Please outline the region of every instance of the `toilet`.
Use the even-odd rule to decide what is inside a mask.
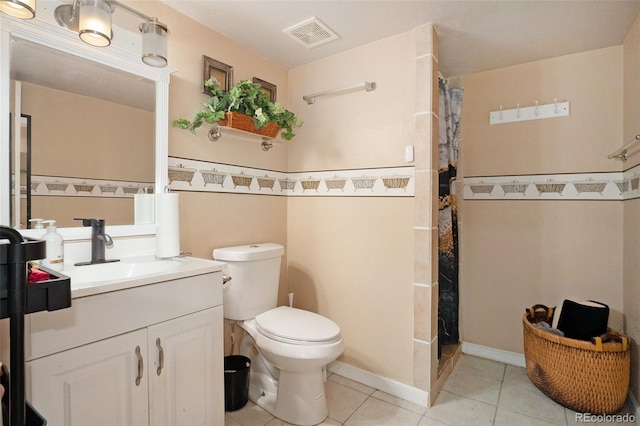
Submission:
[[[226,263],[225,272],[231,279],[223,285],[223,306],[225,318],[236,322],[245,332],[240,345],[240,354],[249,357],[251,362],[249,398],[274,416],[286,422],[298,425],[315,425],[322,422],[328,415],[328,410],[324,386],[324,367],[335,359],[343,352],[344,346],[339,326],[327,318],[311,312],[286,306],[277,307],[278,290],[281,260],[285,247],[272,243],[262,243],[213,249],[213,259]]]

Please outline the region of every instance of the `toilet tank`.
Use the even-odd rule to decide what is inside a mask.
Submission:
[[[277,306],[281,259],[284,253],[284,246],[273,243],[261,243],[248,245],[213,249],[213,259],[227,264],[225,273],[232,279],[223,288],[223,301],[224,317],[233,320],[245,320],[250,319]]]

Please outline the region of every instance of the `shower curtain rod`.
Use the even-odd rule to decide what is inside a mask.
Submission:
[[[627,160],[628,159],[628,155],[627,151],[630,147],[634,145],[640,141],[640,134],[638,134],[629,142],[622,147],[617,150],[613,153],[608,156],[608,159],[618,158],[622,160],[623,162]]]
[[[329,95],[335,95],[360,89],[364,89],[368,92],[376,89],[376,82],[369,82],[365,81],[365,82],[360,83],[345,87],[336,89],[329,90],[309,95],[304,95],[303,100],[307,102],[307,105],[314,104],[317,97]]]

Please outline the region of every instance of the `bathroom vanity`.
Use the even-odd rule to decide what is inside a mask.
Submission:
[[[224,425],[222,273],[218,262],[192,258],[156,260],[148,256],[111,264],[116,272],[111,276],[106,265],[85,266],[63,271],[72,278],[72,307],[63,311],[36,313],[27,317],[25,342],[26,360],[26,397],[51,424],[167,425],[172,424]],[[74,274],[84,274],[84,278],[74,284]],[[89,277],[94,266],[97,270],[92,282]],[[129,277],[118,276],[124,270]]]

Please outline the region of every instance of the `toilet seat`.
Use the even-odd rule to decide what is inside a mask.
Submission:
[[[262,313],[255,317],[255,322],[257,331],[264,336],[274,340],[286,343],[304,345],[320,344],[334,341],[340,338],[340,329],[338,325],[327,318],[312,312],[283,306]]]

